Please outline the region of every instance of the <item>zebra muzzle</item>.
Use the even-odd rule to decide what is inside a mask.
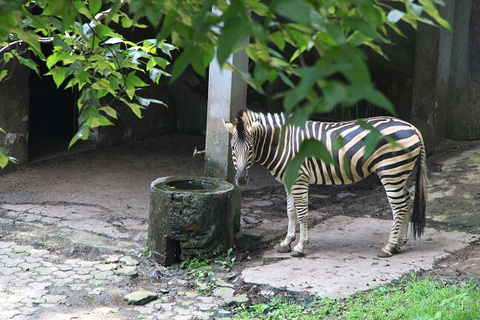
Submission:
[[[237,171],[236,175],[235,176],[235,182],[237,186],[242,187],[246,186],[248,183],[249,178],[248,176],[248,172],[245,170],[241,170],[243,171]]]

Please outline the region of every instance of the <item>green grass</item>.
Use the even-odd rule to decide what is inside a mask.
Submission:
[[[316,319],[363,319],[367,320],[382,319],[413,319],[417,320],[444,319],[461,320],[480,319],[480,287],[478,282],[472,281],[463,285],[449,284],[427,278],[419,278],[412,276],[399,281],[396,285],[383,286],[366,293],[342,300],[324,299],[326,298],[305,299],[294,302],[279,298],[275,298],[265,303],[253,305],[249,307],[243,306],[236,310],[236,319]]]

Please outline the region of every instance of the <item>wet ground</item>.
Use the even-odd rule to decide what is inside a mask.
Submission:
[[[203,137],[173,135],[141,143],[81,153],[34,164],[23,170],[0,176],[0,301],[0,319],[216,319],[230,317],[235,304],[262,294],[262,288],[272,288],[269,284],[245,284],[241,272],[259,265],[273,265],[263,254],[286,233],[284,189],[262,167],[255,167],[250,175],[251,183],[243,193],[242,228],[236,242],[237,261],[232,269],[225,268],[225,263],[216,263],[211,274],[192,274],[184,270],[160,267],[151,261],[145,248],[150,182],[159,177],[188,173],[201,174],[203,166],[202,157],[197,157],[193,163],[191,155],[195,147],[203,149]],[[446,141],[429,160],[431,186],[428,225],[441,234],[454,230],[462,234],[465,249],[444,253],[433,270],[423,272],[452,281],[465,281],[479,274],[480,246],[474,240],[480,226],[480,142],[455,143]],[[372,219],[381,224],[391,216],[382,188],[372,177],[361,183],[343,187],[313,187],[310,194],[311,228],[321,228],[341,216],[347,219]],[[143,306],[128,305],[124,300],[124,295],[139,290],[148,290],[158,294],[158,299]],[[382,245],[383,239],[378,239],[378,245]]]

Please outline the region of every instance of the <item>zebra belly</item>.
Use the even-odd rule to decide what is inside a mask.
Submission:
[[[349,170],[341,170],[337,167],[333,165],[327,164],[320,160],[314,159],[309,159],[305,168],[305,172],[308,177],[309,184],[326,185],[346,185],[355,183],[360,181],[371,175],[375,171],[364,172],[360,175],[354,175],[350,172],[346,172]]]

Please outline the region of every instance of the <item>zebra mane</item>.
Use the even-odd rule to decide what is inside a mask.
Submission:
[[[268,113],[254,112],[248,109],[244,111],[243,110],[239,112],[240,118],[244,117],[245,114],[248,120],[248,124],[250,124],[254,122],[258,122],[264,125],[272,125],[281,126],[285,124],[285,114],[283,113]],[[237,118],[238,120],[238,116],[237,114]]]
[[[241,110],[237,113],[236,117],[235,126],[237,134],[239,139],[245,139],[246,125],[251,125],[256,122],[261,123],[259,124],[264,125],[283,126],[285,123],[285,117],[284,113],[263,113],[255,112],[248,110]]]
[[[245,139],[245,124],[243,118],[245,112],[243,111],[245,110],[241,110],[237,113],[236,117],[236,121],[235,124],[239,140],[240,139]]]

